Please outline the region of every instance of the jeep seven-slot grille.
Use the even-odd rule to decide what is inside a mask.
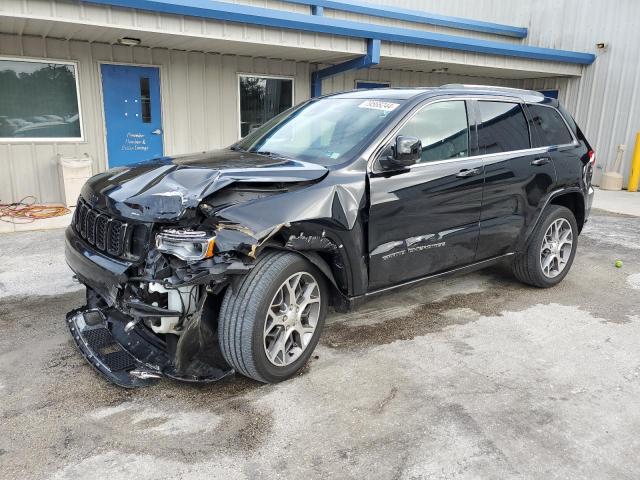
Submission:
[[[77,205],[74,223],[75,230],[89,243],[98,249],[110,255],[118,257],[122,256],[125,252],[125,241],[128,228],[127,224],[116,219],[110,217],[93,209],[84,201],[80,200]]]

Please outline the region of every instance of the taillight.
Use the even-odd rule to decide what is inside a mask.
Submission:
[[[595,153],[593,150],[589,150],[587,154],[588,160],[583,167],[583,180],[585,185],[590,186],[594,170],[595,160]]]

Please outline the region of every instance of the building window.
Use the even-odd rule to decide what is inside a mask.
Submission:
[[[239,80],[240,112],[240,136],[243,137],[253,131],[272,118],[293,106],[293,79],[258,76],[250,76],[240,75]]]
[[[53,139],[78,140],[82,138],[77,86],[77,73],[75,64],[43,61],[4,59],[0,59],[0,132],[0,139],[7,140],[29,139],[31,141],[39,139]]]
[[[360,80],[356,80],[355,85],[355,89],[369,89],[382,88],[386,88],[390,87],[390,82]]]

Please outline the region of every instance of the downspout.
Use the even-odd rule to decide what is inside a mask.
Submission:
[[[380,62],[380,53],[381,41],[378,39],[367,39],[367,54],[363,56],[313,72],[311,76],[311,97],[319,97],[322,93],[322,80],[329,77],[351,70],[368,68],[373,65],[378,65]]]

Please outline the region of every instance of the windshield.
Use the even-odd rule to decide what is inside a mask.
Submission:
[[[371,136],[402,103],[398,100],[386,100],[335,98],[330,97],[307,103],[279,115],[235,144],[232,148],[265,154],[280,155],[327,166],[344,162],[350,153],[366,142],[370,141]]]

